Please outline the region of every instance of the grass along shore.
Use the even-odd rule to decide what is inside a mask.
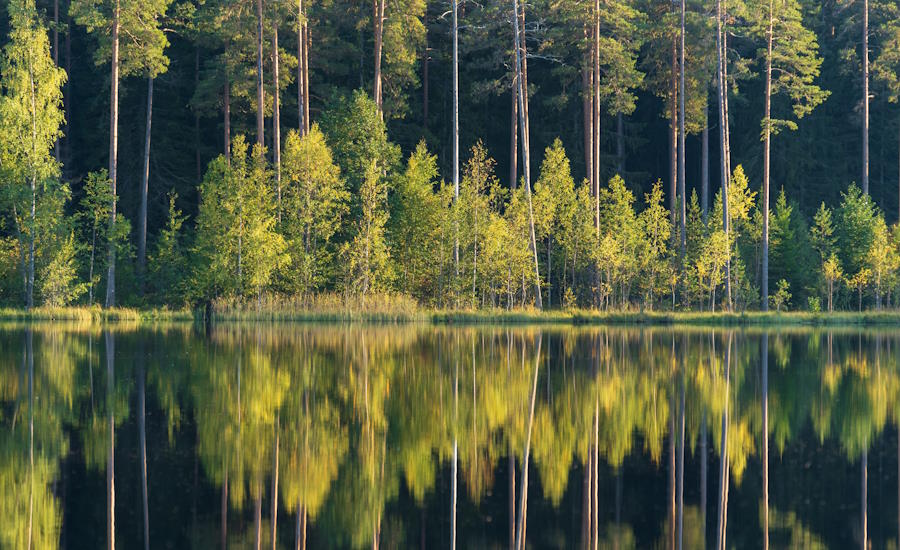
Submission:
[[[788,326],[900,326],[900,310],[852,312],[678,312],[570,310],[541,311],[534,309],[500,310],[443,310],[420,307],[412,298],[400,295],[382,295],[348,301],[337,295],[325,295],[307,299],[270,297],[249,301],[216,301],[211,308],[213,322],[231,323],[252,322],[361,322],[384,323],[476,324],[641,325],[746,326],[765,327]],[[0,321],[68,321],[110,323],[202,322],[206,313],[205,309],[187,310],[120,308],[92,307],[36,308],[31,311],[13,308],[0,308]]]

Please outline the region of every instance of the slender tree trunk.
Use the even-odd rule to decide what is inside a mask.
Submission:
[[[620,112],[616,114],[617,129],[616,136],[617,160],[617,169],[618,175],[625,179],[625,146],[624,123],[624,115]]]
[[[518,180],[518,123],[518,102],[517,79],[514,75],[512,79],[511,94],[511,108],[510,131],[510,189],[514,192],[517,188]]]
[[[729,202],[730,168],[727,150],[727,143],[728,123],[726,107],[727,101],[727,54],[725,37],[724,12],[724,0],[717,0],[717,74],[718,84],[717,88],[720,130],[720,170],[723,216],[723,228],[729,249],[726,257],[725,274],[725,286],[728,309],[732,309],[731,274],[731,252]]]
[[[231,153],[230,110],[230,86],[231,88],[230,79],[226,74],[223,96],[223,102],[224,120],[223,124],[224,128],[224,152],[226,160],[230,165]]]
[[[303,57],[304,45],[303,29],[304,25],[303,4],[303,0],[297,0],[297,58],[298,62],[297,67],[297,90],[298,120],[298,131],[301,137],[305,134],[304,109],[305,98],[304,87],[304,61]]]
[[[509,447],[508,468],[508,479],[509,489],[508,493],[509,533],[509,544],[510,550],[514,550],[516,525],[516,508],[515,510],[516,494],[515,467],[516,463],[515,456],[511,446]]]
[[[868,550],[867,499],[867,473],[868,449],[864,448],[862,453],[861,464],[861,546],[862,550]]]
[[[198,184],[202,181],[201,143],[200,132],[200,111],[195,108],[194,113],[195,166],[196,172],[196,180]],[[194,55],[194,87],[196,91],[199,87],[200,65],[200,48],[196,45]]]
[[[451,0],[452,18],[452,92],[453,96],[452,119],[452,173],[454,194],[453,203],[455,208],[454,221],[454,249],[453,256],[455,275],[459,278],[459,224],[458,219],[459,183],[459,98],[458,65],[458,0]],[[457,297],[457,308],[459,303]]]
[[[146,412],[145,383],[146,385],[143,354],[138,358],[138,401],[139,429],[139,440],[141,467],[143,534],[144,549],[149,550],[150,546],[149,541],[149,523],[148,490],[147,454],[146,437]]]
[[[534,413],[537,389],[537,384],[540,362],[542,338],[539,334],[536,353],[535,368],[530,403],[530,409],[526,432],[526,438],[523,459],[517,520],[516,535],[516,550],[524,550],[526,537],[525,526],[526,511],[527,507],[528,475],[532,429],[533,427]],[[513,1],[517,3],[518,0]]]
[[[530,169],[530,160],[527,113],[525,98],[526,92],[524,67],[522,57],[523,51],[522,47],[523,41],[520,26],[518,0],[513,0],[514,16],[514,27],[516,42],[516,64],[517,72],[520,119],[520,127],[522,143],[524,179],[527,200],[530,236],[530,251],[533,258],[535,273],[535,293],[536,307],[542,310],[541,283],[535,234],[533,210],[531,196]]]
[[[709,201],[710,192],[709,185],[709,128],[708,103],[704,105],[704,125],[701,134],[701,198],[702,218],[704,225],[708,225]]]
[[[600,157],[601,147],[601,114],[600,81],[600,0],[595,0],[593,18],[594,27],[593,38],[593,113],[593,152],[594,218],[595,229],[598,239],[600,232],[600,198],[601,176],[601,161]]]
[[[115,550],[115,447],[114,440],[115,430],[114,397],[115,390],[114,375],[114,356],[115,352],[114,335],[108,329],[105,334],[105,345],[107,368],[107,407],[109,444],[107,458],[107,550]]]
[[[257,54],[256,58],[257,86],[256,96],[257,104],[257,141],[259,145],[265,145],[264,134],[264,117],[265,105],[264,88],[263,65],[263,0],[256,0],[257,30]]]
[[[119,51],[119,19],[120,7],[119,0],[115,1],[112,31],[112,42],[110,120],[110,138],[109,171],[111,193],[112,197],[110,210],[108,242],[108,270],[105,307],[110,308],[115,306],[116,243],[113,237],[115,233],[117,195],[116,197],[117,177],[118,124]]]
[[[679,408],[678,428],[677,483],[677,506],[678,510],[677,531],[677,544],[678,550],[682,550],[683,546],[684,500],[684,449],[685,443],[684,439],[685,421],[685,390],[684,386],[683,373],[681,373]]]
[[[428,36],[427,13],[423,25],[425,30],[424,37],[423,60],[422,59],[423,71],[422,83],[423,89],[423,101],[422,124],[423,130],[427,131],[428,127],[429,111],[429,77],[430,51],[428,45]]]
[[[588,31],[587,26],[584,31],[585,37],[591,45],[588,51],[585,55],[584,64],[582,68],[582,83],[583,135],[586,178],[589,184],[592,197],[595,191],[593,168],[593,49],[593,23]]]
[[[279,455],[280,451],[279,430],[280,430],[278,413],[276,413],[274,441],[274,458],[272,478],[271,513],[272,517],[270,531],[271,546],[272,550],[276,550],[277,530],[278,506],[279,476]]]
[[[863,60],[863,93],[862,154],[862,189],[864,194],[869,195],[869,17],[868,0],[862,0],[863,22],[863,33],[862,42],[863,50],[862,54]]]
[[[726,546],[727,507],[729,458],[727,450],[728,442],[728,428],[730,369],[731,334],[729,334],[725,352],[725,397],[725,404],[723,409],[721,429],[719,483],[717,542],[716,550],[725,550]]]
[[[769,493],[768,489],[769,485],[768,458],[768,334],[762,334],[762,341],[761,357],[762,363],[762,453],[763,495],[763,546],[764,550],[768,550],[769,544]]]
[[[143,165],[138,228],[138,268],[139,290],[143,295],[146,269],[147,216],[150,163],[151,134],[154,78],[150,76],[147,80],[147,103]]]
[[[670,188],[669,205],[670,219],[673,229],[679,227],[677,218],[678,172],[678,72],[678,34],[673,32],[672,37],[671,64],[668,105],[669,109],[669,166]]]
[[[52,56],[54,64],[59,68],[59,0],[53,0],[53,31],[52,35],[53,39]],[[61,163],[60,142],[58,138],[54,145],[54,155],[57,163]]]
[[[708,441],[707,422],[706,411],[702,413],[700,436],[700,503],[701,521],[702,547],[706,549],[707,523],[707,510],[708,506],[707,501],[708,479]]]
[[[274,81],[273,100],[273,145],[276,183],[277,215],[277,220],[281,220],[282,203],[281,174],[281,154],[280,131],[280,113],[279,60],[278,29],[278,20],[276,15],[273,19],[273,77]]]
[[[774,0],[769,0],[769,18],[767,36],[766,76],[765,93],[764,143],[763,178],[763,195],[762,199],[763,209],[762,247],[761,298],[761,311],[768,311],[769,289],[768,273],[769,269],[769,223],[770,185],[771,105],[772,83],[772,62],[774,19]]]
[[[382,57],[383,35],[383,29],[386,0],[374,0],[374,57],[374,100],[378,108],[379,113],[383,113],[382,80]],[[454,34],[457,28],[454,24]],[[454,8],[454,15],[456,11]]]
[[[457,360],[455,364],[454,385],[454,434],[453,447],[452,470],[451,505],[451,533],[450,546],[451,550],[455,550],[456,546],[457,536],[456,528],[457,520],[457,504],[458,482],[458,443],[457,439],[458,407],[458,403],[459,365]],[[455,0],[454,1],[454,8],[456,7]]]
[[[303,28],[303,82],[304,96],[305,100],[303,105],[304,113],[304,135],[309,133],[310,127],[310,103],[311,99],[309,83],[309,51],[311,43],[308,21],[304,21]]]
[[[686,9],[685,0],[681,0],[681,17],[679,79],[679,116],[678,161],[678,191],[680,198],[680,257],[683,270],[686,254],[686,205],[685,142],[685,97],[686,93],[685,80],[685,36],[686,32],[685,21],[685,15]]]

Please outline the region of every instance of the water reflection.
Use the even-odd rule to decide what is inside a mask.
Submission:
[[[257,548],[450,546],[628,548],[883,546],[897,545],[900,486],[896,424],[900,415],[900,331],[751,331],[596,328],[457,328],[418,326],[219,326],[206,333],[186,326],[147,330],[49,324],[0,328],[0,548],[101,547],[246,547]]]

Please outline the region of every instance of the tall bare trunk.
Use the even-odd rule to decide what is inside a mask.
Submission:
[[[119,67],[119,19],[120,7],[119,0],[115,0],[112,33],[111,88],[110,111],[110,140],[109,163],[109,174],[112,200],[110,210],[108,248],[108,270],[105,307],[110,308],[115,306],[116,241],[112,238],[116,222],[116,206],[118,135],[118,107]]]
[[[26,309],[31,310],[34,304],[35,258],[37,226],[36,220],[37,186],[37,167],[32,165],[30,181],[31,198],[28,265],[26,287]],[[28,63],[29,79],[31,134],[31,151],[33,160],[37,155],[37,125],[36,86],[32,59],[29,57]]]
[[[769,18],[767,34],[767,46],[766,69],[764,135],[763,198],[762,196],[763,212],[762,246],[761,293],[761,311],[768,311],[769,293],[769,219],[771,159],[770,147],[771,143],[771,105],[772,83],[772,61],[774,22],[774,0],[769,0]]]
[[[452,6],[452,82],[453,103],[452,112],[452,150],[453,162],[452,172],[454,191],[454,206],[458,208],[459,194],[459,95],[458,72],[458,0],[451,0]],[[454,233],[454,251],[453,255],[455,274],[459,277],[459,230],[458,221],[455,221]]]
[[[200,128],[200,110],[194,109],[194,143],[196,182],[199,184],[202,180],[201,145]],[[196,91],[199,87],[200,69],[200,48],[196,45],[194,55],[194,88]]]
[[[138,404],[139,426],[139,446],[141,466],[142,504],[143,534],[144,550],[149,550],[150,546],[149,541],[149,523],[148,490],[147,454],[146,435],[146,409],[144,357],[143,354],[138,358]]]
[[[224,141],[224,152],[226,160],[230,163],[231,155],[230,107],[231,102],[230,97],[230,77],[226,76],[223,95],[223,111]]]
[[[526,432],[526,436],[520,485],[520,492],[517,518],[516,537],[516,550],[525,550],[525,522],[527,506],[528,475],[531,439],[533,425],[537,386],[537,382],[540,363],[542,336],[538,334],[538,343],[536,353],[535,368],[530,403],[530,409]]]
[[[595,187],[593,172],[593,53],[593,24],[589,31],[586,25],[584,32],[585,37],[591,45],[585,55],[582,71],[582,84],[583,134],[586,177],[593,195]]]
[[[681,0],[681,14],[679,78],[679,126],[678,149],[678,193],[680,197],[680,254],[683,269],[686,253],[686,205],[685,142],[685,97],[686,93],[685,80],[685,15],[686,9],[685,0]]]
[[[515,47],[519,102],[519,119],[522,144],[524,179],[527,200],[530,237],[530,252],[533,258],[535,273],[535,299],[537,308],[542,310],[542,302],[538,255],[536,244],[530,180],[530,159],[527,112],[525,77],[523,58],[523,39],[520,26],[518,0],[513,0],[514,11],[513,16],[516,43]]]
[[[616,121],[617,125],[616,136],[617,164],[617,172],[623,179],[625,176],[625,146],[624,123],[624,115],[620,112],[616,114]]]
[[[273,99],[273,121],[272,125],[273,133],[273,144],[276,184],[277,217],[280,222],[281,216],[281,205],[282,201],[281,184],[281,155],[280,132],[280,112],[279,63],[278,28],[278,19],[277,16],[273,18],[273,78],[274,82]]]
[[[427,19],[424,25],[425,29],[423,55],[422,63],[423,67],[423,75],[422,79],[423,93],[422,128],[427,131],[429,115],[429,77],[430,51],[428,45],[428,30]]]
[[[863,60],[863,109],[862,138],[862,189],[864,194],[869,195],[869,93],[869,17],[868,0],[862,0],[863,22],[863,33],[862,42],[863,50],[862,54]]]
[[[592,77],[593,87],[593,123],[592,127],[593,131],[592,141],[593,147],[593,160],[594,220],[595,232],[598,238],[600,233],[600,198],[601,176],[601,161],[600,157],[601,147],[601,129],[600,66],[600,0],[595,0],[593,18],[593,73]]]
[[[257,91],[256,95],[257,105],[257,142],[261,145],[265,145],[264,136],[264,111],[265,107],[263,67],[263,0],[256,0],[257,30],[257,57],[256,61],[257,81]]]
[[[717,0],[717,76],[718,84],[717,88],[720,129],[720,170],[723,216],[723,228],[729,248],[729,252],[726,257],[725,274],[725,281],[727,304],[730,310],[732,306],[731,283],[731,258],[729,201],[730,169],[728,150],[728,122],[726,104],[727,106],[727,43],[725,34],[726,30],[724,21],[725,9],[724,0]]]
[[[517,80],[514,75],[511,84],[511,108],[510,131],[510,188],[513,192],[517,189],[518,169],[518,101]]]
[[[306,99],[304,88],[304,71],[305,67],[303,55],[304,49],[304,40],[303,31],[304,25],[303,0],[297,0],[297,62],[297,85],[298,125],[298,131],[301,136],[305,135],[304,106]]]
[[[52,56],[54,64],[59,68],[59,0],[53,0],[53,39]],[[54,145],[54,154],[55,158],[58,163],[61,161],[60,141],[58,138]]]
[[[141,191],[138,230],[138,272],[139,290],[143,295],[146,269],[147,214],[150,165],[151,131],[152,120],[153,98],[154,76],[149,76],[147,82],[147,103],[143,168],[141,183]]]
[[[668,104],[669,116],[669,170],[670,186],[669,199],[670,221],[673,228],[677,227],[677,220],[678,168],[678,50],[677,33],[673,32],[672,36],[671,63]]]
[[[383,113],[382,74],[383,27],[384,21],[386,0],[374,0],[374,66],[374,91],[373,89],[374,100],[378,108],[379,113]],[[456,28],[454,25],[454,33]]]
[[[115,352],[114,335],[108,329],[105,334],[105,347],[107,367],[107,407],[109,444],[107,458],[107,550],[115,550],[115,455],[114,432],[115,428],[114,399],[115,388],[114,377],[114,358]]]
[[[764,550],[768,550],[769,544],[769,527],[768,523],[769,509],[769,499],[768,444],[768,334],[763,334],[761,346],[762,374],[762,454],[763,496],[763,546]]]
[[[303,85],[305,101],[303,106],[304,112],[304,134],[308,133],[310,129],[310,103],[311,99],[309,83],[309,53],[311,42],[308,22],[304,20],[303,29],[303,34],[304,38],[303,47]]]
[[[705,226],[708,222],[709,200],[709,136],[708,111],[708,103],[704,105],[704,125],[701,134],[701,197],[702,219]]]

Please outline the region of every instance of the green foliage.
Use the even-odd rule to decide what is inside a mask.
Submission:
[[[385,237],[385,226],[389,216],[387,209],[387,187],[382,177],[377,163],[373,161],[359,190],[359,198],[361,214],[355,225],[355,234],[351,241],[345,244],[340,252],[345,266],[345,290],[350,293],[364,296],[369,293],[379,292],[387,288],[392,278],[389,263],[390,256]]]
[[[789,307],[792,296],[789,290],[791,285],[786,280],[782,279],[777,282],[777,290],[770,298],[771,305],[777,312],[781,312],[782,308],[786,308]]]
[[[288,134],[282,154],[282,192],[283,210],[280,229],[285,238],[291,261],[282,272],[287,291],[303,294],[324,288],[335,274],[333,238],[340,228],[348,209],[349,196],[338,167],[334,164],[331,152],[318,125],[312,125],[309,133],[301,137],[293,131]]]
[[[40,292],[44,306],[52,307],[62,307],[73,303],[81,297],[87,290],[87,284],[80,281],[78,276],[77,253],[74,234],[71,234],[61,243],[44,269],[42,274]]]
[[[186,218],[176,206],[177,194],[169,193],[169,207],[166,227],[161,231],[157,239],[155,251],[149,258],[149,268],[151,288],[157,302],[173,306],[184,306],[185,290],[185,283],[184,274],[187,269],[188,265],[182,227]]]

